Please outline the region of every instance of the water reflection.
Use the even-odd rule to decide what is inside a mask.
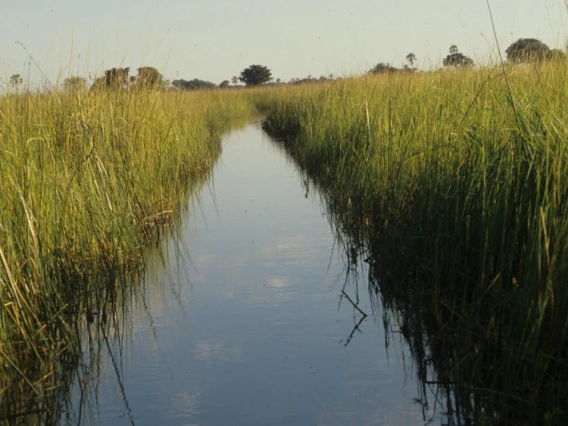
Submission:
[[[368,296],[370,270],[364,249],[355,239],[342,233],[312,181],[301,173],[279,144],[269,141],[256,124],[225,139],[224,151],[209,184],[182,219],[179,232],[167,236],[162,253],[150,253],[140,292],[131,293],[131,305],[125,317],[116,319],[113,328],[98,336],[86,334],[93,343],[89,358],[98,360],[74,383],[73,412],[66,413],[66,423],[97,424],[289,425],[294,424],[339,425],[422,424],[435,416],[435,410],[414,401],[420,391],[412,369],[411,354],[401,335],[384,333],[380,317],[381,299]]]

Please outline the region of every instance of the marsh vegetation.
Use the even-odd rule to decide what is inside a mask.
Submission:
[[[266,107],[266,129],[284,138],[299,163],[329,192],[329,202],[347,233],[354,235],[355,247],[363,248],[366,258],[374,265],[373,276],[383,306],[392,310],[401,330],[413,349],[424,383],[439,384],[450,397],[459,422],[478,424],[559,424],[566,419],[568,402],[568,340],[567,235],[567,177],[568,133],[566,68],[564,62],[545,62],[523,67],[498,67],[479,71],[463,70],[415,75],[390,74],[310,88],[289,89]]]
[[[568,387],[568,200],[568,81],[564,59],[527,65],[421,73],[388,73],[309,85],[186,93],[145,90],[123,90],[9,94],[0,98],[0,299],[0,380],[2,416],[12,419],[30,405],[53,420],[62,413],[47,412],[40,401],[65,390],[82,358],[80,342],[86,325],[96,319],[106,331],[123,309],[124,294],[144,268],[144,249],[156,243],[190,193],[209,172],[220,152],[219,136],[236,122],[262,113],[265,129],[285,141],[287,149],[323,192],[338,229],[347,236],[352,257],[371,263],[370,296],[386,311],[385,324],[397,328],[410,345],[423,386],[434,385],[446,394],[449,413],[460,424],[560,424],[568,418]]]
[[[190,96],[154,91],[80,91],[60,93],[9,94],[0,98],[0,170],[2,185],[0,196],[0,359],[0,380],[2,417],[9,418],[32,407],[42,413],[42,401],[69,384],[69,374],[80,360],[81,322],[92,323],[96,314],[107,324],[119,304],[122,284],[143,270],[143,250],[157,241],[187,199],[188,192],[206,176],[220,152],[220,135],[237,120],[250,120],[251,109],[242,99],[228,94],[222,98],[214,93]]]

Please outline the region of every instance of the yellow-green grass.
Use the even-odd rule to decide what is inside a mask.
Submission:
[[[100,301],[106,297],[95,296],[97,287],[105,294],[105,285],[113,285],[118,275],[139,270],[143,266],[142,251],[156,236],[162,226],[169,223],[177,206],[185,201],[191,188],[206,176],[220,152],[220,135],[238,120],[249,120],[254,110],[238,91],[219,91],[184,93],[151,91],[131,93],[126,91],[78,91],[66,93],[7,94],[0,99],[0,402],[4,403],[20,384],[30,396],[43,395],[61,384],[59,366],[71,358],[76,362],[80,343],[76,321],[90,316],[89,300],[76,300],[81,297]]]
[[[437,361],[429,360],[452,392],[463,415],[476,415],[476,421],[504,424],[519,421],[529,424],[555,423],[568,417],[568,202],[568,82],[565,62],[552,62],[528,66],[372,76],[327,84],[289,88],[262,106],[266,110],[265,128],[284,138],[300,164],[309,171],[329,195],[332,210],[341,217],[341,227],[363,236],[382,277],[383,302],[406,318],[405,331],[413,330],[414,348],[426,338]]]

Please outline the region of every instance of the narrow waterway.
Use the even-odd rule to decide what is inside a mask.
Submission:
[[[82,388],[95,389],[95,397],[75,393],[75,406],[82,408],[80,413],[67,413],[78,422],[113,425],[415,425],[427,423],[434,414],[417,401],[419,393],[410,355],[403,342],[390,332],[388,350],[379,306],[372,307],[368,295],[365,262],[354,266],[335,236],[317,192],[299,172],[278,143],[272,142],[256,123],[227,136],[209,184],[198,194],[183,222],[180,236],[168,239],[164,250],[150,258],[144,280],[144,295],[133,300],[123,339],[111,339],[101,354],[100,372],[91,376],[93,383]]]

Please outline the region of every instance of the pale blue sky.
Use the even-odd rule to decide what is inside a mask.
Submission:
[[[65,78],[70,75],[95,76],[114,66],[129,66],[134,73],[137,66],[148,65],[156,67],[169,79],[187,79],[198,78],[218,83],[232,77],[251,64],[261,64],[270,67],[274,77],[286,81],[295,77],[363,73],[380,61],[402,66],[409,51],[417,55],[419,67],[425,69],[439,67],[451,44],[456,44],[462,52],[480,62],[487,62],[497,51],[485,0],[239,0],[0,0],[0,83],[16,72],[32,82],[39,80],[39,73],[17,41],[23,43],[49,79]],[[540,39],[551,47],[564,48],[568,26],[568,15],[564,0],[490,0],[495,20],[498,40],[503,50],[518,38],[531,37]]]

